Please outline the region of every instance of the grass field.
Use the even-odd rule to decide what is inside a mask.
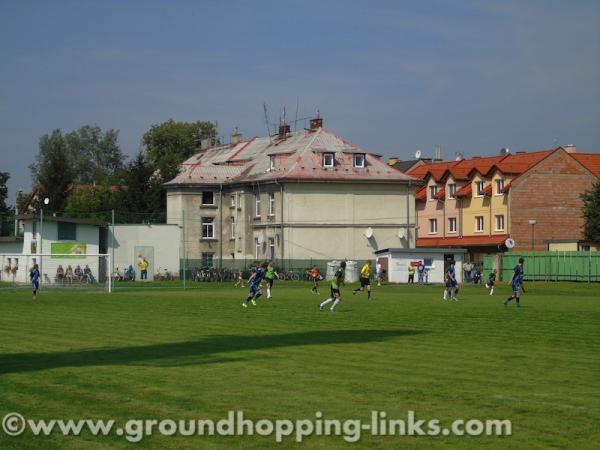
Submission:
[[[296,445],[290,437],[279,446],[311,448],[514,448],[598,448],[600,408],[600,286],[583,284],[528,284],[521,309],[501,306],[509,288],[502,284],[493,298],[480,286],[464,286],[458,302],[441,302],[441,287],[376,286],[370,303],[362,293],[353,298],[348,285],[344,290],[345,298],[337,313],[317,312],[317,302],[326,295],[310,295],[308,284],[287,282],[276,285],[275,299],[244,310],[240,304],[247,290],[208,282],[193,290],[131,290],[112,293],[48,291],[33,302],[28,291],[0,290],[0,417],[14,410],[31,419],[114,419],[121,424],[132,418],[178,419],[224,418],[229,410],[243,410],[246,418],[312,419],[319,410],[328,418],[368,420],[372,410],[386,411],[389,418],[406,418],[408,410],[414,410],[418,418],[439,419],[446,425],[456,419],[511,419],[514,435],[501,437],[374,437],[365,432],[359,444],[348,444],[340,437],[311,437]],[[128,443],[123,436],[94,437],[90,435],[34,437],[29,431],[15,439],[0,433],[0,448],[121,448],[125,447],[178,448],[263,448],[276,446],[272,437],[165,437],[154,434],[138,444]]]

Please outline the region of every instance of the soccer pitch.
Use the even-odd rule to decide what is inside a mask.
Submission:
[[[248,290],[225,284],[203,283],[189,290],[136,289],[113,292],[43,291],[34,302],[29,291],[0,290],[0,417],[14,411],[29,419],[112,419],[122,426],[128,419],[186,420],[226,418],[228,411],[242,411],[248,419],[313,419],[319,410],[325,419],[370,421],[372,411],[386,411],[388,419],[406,419],[408,411],[414,411],[418,419],[438,419],[444,427],[458,419],[510,419],[512,436],[373,436],[365,430],[358,444],[347,443],[342,436],[309,436],[299,445],[292,434],[277,445],[273,436],[161,436],[156,429],[135,446],[146,448],[328,448],[529,448],[598,448],[600,406],[600,286],[574,283],[527,284],[521,308],[501,306],[510,289],[502,283],[492,298],[482,286],[463,286],[457,302],[441,301],[441,286],[374,286],[373,301],[367,301],[365,292],[351,296],[352,284],[342,289],[344,300],[336,313],[318,311],[318,302],[328,296],[327,284],[322,283],[320,296],[311,295],[308,283],[279,282],[275,284],[274,298],[243,309],[241,304]],[[134,446],[123,436],[62,435],[55,430],[50,436],[35,436],[28,429],[20,437],[10,437],[0,430],[0,448],[121,448]]]

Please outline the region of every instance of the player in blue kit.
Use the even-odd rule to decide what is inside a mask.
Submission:
[[[40,275],[38,263],[34,264],[30,271],[30,276],[32,287],[33,294],[32,299],[36,301],[36,295],[39,288]]]
[[[524,272],[523,268],[524,260],[523,258],[519,258],[517,266],[515,266],[512,277],[509,283],[511,284],[512,288],[512,295],[503,302],[505,308],[513,298],[516,300],[517,307],[520,307],[520,296],[522,292],[522,287],[524,276]]]
[[[250,277],[248,281],[250,288],[248,296],[243,303],[243,307],[247,307],[248,302],[252,302],[252,305],[256,306],[256,301],[262,294],[261,290],[260,285],[266,273],[267,263],[263,263],[262,265],[256,268]]]

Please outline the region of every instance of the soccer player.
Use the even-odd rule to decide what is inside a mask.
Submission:
[[[313,285],[311,289],[311,293],[315,294],[319,294],[318,289],[318,284],[321,279],[322,281],[322,277],[319,272],[317,265],[313,265],[313,266],[310,271],[310,275],[313,283]]]
[[[272,260],[269,260],[268,263],[264,277],[267,284],[267,299],[271,299],[272,297],[272,290],[275,276],[277,276],[278,275],[274,268]]]
[[[371,260],[368,260],[363,266],[361,270],[360,279],[360,287],[352,291],[353,295],[360,291],[363,291],[366,286],[368,298],[368,300],[371,300],[371,287],[370,283],[371,265]]]
[[[324,307],[333,302],[333,304],[330,309],[333,313],[341,300],[340,286],[344,284],[346,262],[342,261],[339,267],[335,273],[333,280],[331,282],[331,292],[330,297],[319,305],[319,310],[322,311]]]
[[[257,267],[249,278],[248,283],[250,287],[249,293],[247,297],[243,303],[243,307],[247,307],[248,302],[251,302],[253,306],[256,306],[256,301],[262,294],[260,285],[266,272],[267,263],[263,263],[262,265]]]
[[[446,288],[444,292],[443,300],[452,300],[457,301],[456,295],[458,282],[457,284],[454,263],[454,261],[451,261],[446,273],[445,280],[446,278]]]
[[[494,291],[494,287],[497,273],[497,269],[493,269],[491,273],[489,275],[488,280],[485,286],[490,291],[489,295],[493,295]]]
[[[40,274],[38,263],[34,264],[30,271],[30,276],[32,287],[33,295],[31,299],[36,300],[37,291],[39,287]]]
[[[520,296],[522,291],[522,287],[524,275],[523,266],[524,262],[524,258],[519,258],[518,263],[513,270],[513,274],[509,283],[512,287],[512,293],[510,297],[506,299],[503,303],[506,308],[507,304],[514,298],[516,302],[517,307],[520,307]]]

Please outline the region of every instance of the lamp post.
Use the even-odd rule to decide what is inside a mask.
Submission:
[[[534,219],[530,219],[528,222],[531,226],[531,249],[533,252],[534,248],[534,230],[535,224],[538,222]]]
[[[39,244],[39,268],[40,276],[43,280],[42,270],[43,238],[43,207],[44,206],[40,207],[40,221]],[[48,197],[46,197],[43,202],[44,205],[48,205],[50,201]]]

